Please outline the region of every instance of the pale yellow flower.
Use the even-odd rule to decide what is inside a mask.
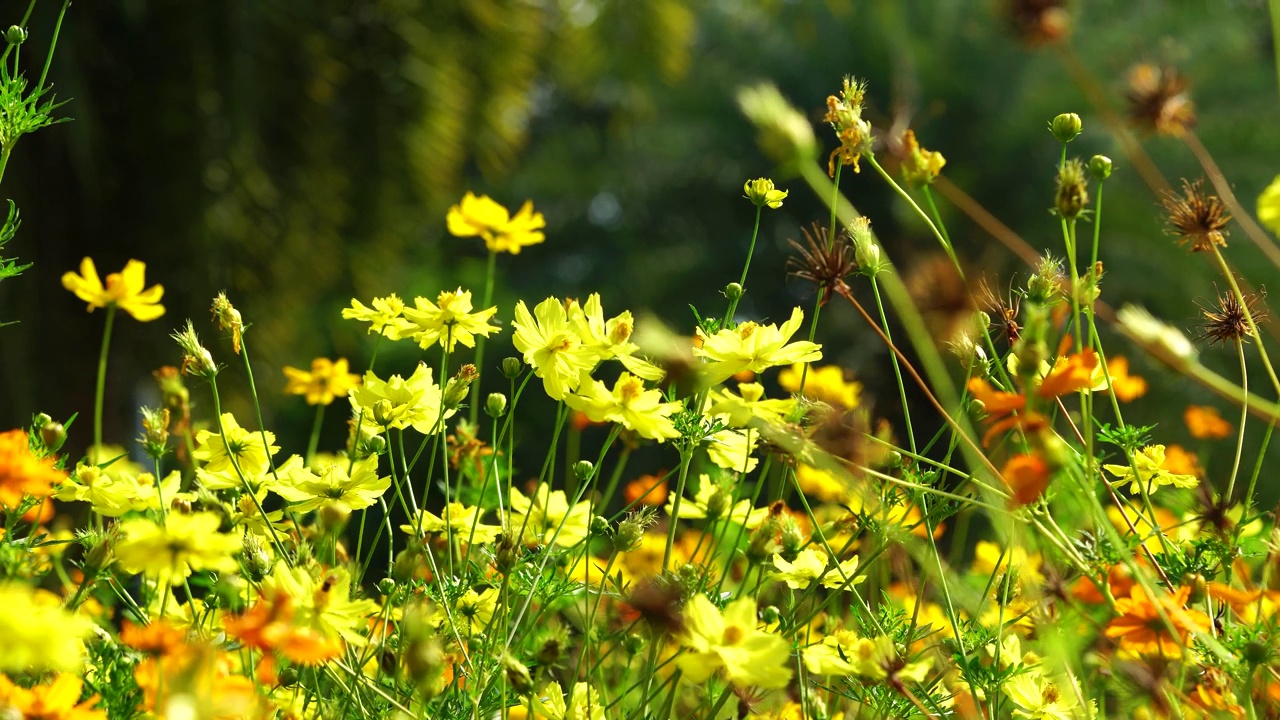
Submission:
[[[458,237],[481,237],[490,252],[507,252],[518,255],[523,247],[540,243],[546,239],[542,230],[546,224],[543,214],[534,211],[532,201],[526,201],[516,216],[511,216],[506,208],[487,196],[476,196],[468,191],[459,204],[451,207],[447,214],[446,221],[449,232]]]
[[[626,311],[605,321],[599,293],[592,293],[584,305],[580,305],[575,301],[569,301],[567,311],[569,321],[576,328],[583,346],[596,354],[599,360],[617,359],[631,373],[646,380],[655,382],[661,380],[665,374],[663,370],[635,355],[640,347],[630,341],[634,328],[634,321],[631,311]]]
[[[723,670],[725,678],[736,685],[769,689],[785,687],[791,677],[790,660],[791,644],[779,636],[759,629],[755,600],[749,596],[732,601],[721,613],[703,594],[695,594],[685,605],[685,630],[680,639],[687,650],[675,660],[685,678],[696,683],[705,681],[718,671]]]
[[[366,306],[358,300],[352,299],[350,308],[343,309],[341,314],[343,319],[351,319],[371,323],[367,332],[381,334],[393,340],[401,339],[402,335],[400,331],[405,323],[402,316],[405,306],[403,300],[394,294],[381,298],[373,298],[371,303],[372,307]]]
[[[443,420],[452,417],[457,408],[447,409],[441,414],[442,390],[433,380],[431,368],[424,363],[420,363],[414,373],[407,379],[395,374],[385,381],[378,378],[372,371],[366,372],[362,385],[351,393],[351,403],[357,411],[363,410],[365,422],[400,429],[410,427],[426,436],[441,432],[444,426]],[[379,406],[380,401],[386,401],[384,405]]]
[[[523,300],[517,304],[515,311],[513,344],[522,353],[525,363],[533,367],[536,375],[543,379],[546,394],[555,400],[562,400],[580,384],[585,372],[589,374],[594,368],[599,357],[597,352],[584,345],[577,329],[570,322],[564,306],[557,298],[551,297],[538,304],[531,315]]]
[[[603,382],[591,379],[584,371],[578,390],[573,394],[565,395],[564,401],[568,406],[585,414],[594,422],[616,422],[644,437],[662,442],[680,436],[669,417],[682,408],[683,404],[679,402],[662,402],[662,392],[656,389],[646,390],[642,379],[625,372],[621,373],[612,390],[608,389]]]
[[[288,379],[284,392],[288,394],[304,395],[309,405],[330,405],[336,397],[344,397],[361,382],[359,376],[348,372],[348,362],[344,357],[334,361],[325,358],[314,358],[309,371],[287,366],[282,370]]]
[[[694,347],[694,355],[708,361],[703,373],[709,383],[716,384],[744,370],[759,372],[774,366],[818,361],[822,356],[820,345],[807,341],[787,342],[799,329],[803,321],[803,311],[797,307],[786,322],[779,326],[775,324],[763,325],[753,322],[744,322],[734,328],[721,330],[712,336],[707,336],[698,330],[701,347]]]
[[[501,328],[489,324],[488,320],[498,311],[496,306],[474,313],[470,292],[459,288],[455,291],[441,291],[435,303],[424,297],[415,297],[413,308],[404,307],[403,314],[409,324],[400,329],[401,336],[411,336],[424,350],[438,343],[451,353],[458,342],[467,347],[475,347],[475,336],[487,337]]]

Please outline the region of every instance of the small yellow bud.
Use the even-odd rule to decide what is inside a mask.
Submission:
[[[1080,116],[1074,113],[1064,113],[1054,117],[1050,124],[1049,128],[1054,137],[1060,142],[1065,144],[1075,139],[1082,131],[1082,122]]]
[[[744,196],[758,207],[767,206],[773,210],[781,207],[784,199],[789,195],[788,191],[776,189],[772,180],[765,178],[759,178],[754,180],[749,180],[744,185]]]

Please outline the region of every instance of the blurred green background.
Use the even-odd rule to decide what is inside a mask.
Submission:
[[[1134,300],[1185,329],[1198,324],[1196,300],[1213,298],[1215,274],[1207,261],[1175,248],[1163,229],[1158,197],[1137,175],[1070,67],[1076,61],[1114,111],[1124,113],[1125,71],[1137,61],[1176,64],[1190,79],[1200,121],[1197,131],[1247,206],[1280,169],[1277,85],[1264,0],[1096,0],[1066,4],[1065,15],[1035,16],[1048,0],[860,0],[731,2],[724,0],[295,0],[210,2],[124,0],[76,3],[70,9],[49,75],[71,121],[23,139],[14,152],[0,192],[18,202],[24,223],[7,253],[36,264],[23,277],[0,284],[0,319],[21,321],[0,331],[0,427],[18,426],[40,410],[60,419],[81,412],[70,447],[86,447],[102,318],[60,287],[59,277],[89,254],[105,276],[135,257],[148,263],[148,281],[165,285],[166,317],[145,325],[122,316],[114,337],[107,394],[107,440],[121,444],[138,435],[137,405],[154,401],[150,371],[181,359],[168,334],[190,316],[220,362],[235,361],[208,321],[210,299],[224,289],[252,326],[247,336],[269,424],[291,453],[303,448],[313,415],[300,398],[283,396],[282,365],[307,367],[314,356],[345,356],[362,373],[374,344],[362,326],[338,318],[352,297],[434,295],[445,288],[483,288],[483,244],[445,233],[444,212],[469,189],[514,208],[530,197],[547,219],[547,243],[499,259],[498,318],[509,323],[513,301],[603,293],[606,312],[650,310],[684,333],[693,329],[688,304],[720,310],[720,289],[739,274],[754,214],[740,190],[745,179],[768,174],[793,193],[781,210],[767,212],[740,316],[778,320],[797,302],[811,308],[812,290],[786,278],[787,240],[826,212],[798,179],[774,172],[733,99],[740,85],[768,79],[811,117],[826,152],[835,142],[820,121],[825,99],[848,73],[870,80],[868,114],[880,134],[909,122],[923,145],[946,154],[945,175],[1039,250],[1061,248],[1059,225],[1049,214],[1059,148],[1044,127],[1059,112],[1079,112],[1086,131],[1070,148],[1075,155],[1108,154],[1118,168],[1107,185],[1101,256],[1108,270],[1103,298],[1115,307]],[[886,352],[849,307],[832,305],[819,332],[829,359],[856,370],[884,415],[897,416]],[[842,183],[904,271],[937,251],[932,239],[866,168]],[[1186,402],[1223,403],[1136,355],[1132,368],[1152,381],[1152,393],[1132,405],[1131,419],[1163,423],[1160,439],[1192,446],[1179,419]],[[964,262],[1003,289],[1027,266],[945,200],[941,208]],[[1139,138],[1169,182],[1203,174],[1194,157],[1177,138]],[[26,71],[37,74],[60,3],[43,0],[31,18]],[[1228,255],[1255,285],[1267,285],[1277,271],[1237,230]],[[1035,43],[1026,30],[1046,18],[1070,26],[1063,42]],[[420,353],[409,345],[379,359],[380,371],[409,370]],[[225,382],[233,410],[246,412],[239,364]],[[1235,378],[1232,350],[1206,350],[1205,363]],[[329,412],[322,449],[337,449],[344,412]],[[0,3],[0,26],[19,21],[27,2]],[[1230,449],[1218,442],[1205,458],[1215,469],[1230,462]],[[492,367],[509,351],[509,330],[488,351]],[[486,390],[506,387],[492,371]]]

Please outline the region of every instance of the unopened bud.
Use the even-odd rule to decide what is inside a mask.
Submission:
[[[499,393],[492,393],[487,397],[485,408],[488,415],[496,419],[505,415],[507,409],[508,401],[506,395]]]
[[[443,403],[446,409],[455,409],[465,400],[471,384],[478,376],[478,372],[473,364],[464,364],[456,375],[447,382],[442,395]]]
[[[233,350],[237,355],[241,354],[244,325],[241,315],[227,298],[224,292],[220,292],[215,298],[212,305],[212,312],[213,318],[218,328],[231,334]]]
[[[777,622],[781,615],[780,610],[775,606],[770,605],[763,609],[761,613],[761,620],[767,625],[771,625]]]
[[[744,289],[742,285],[736,282],[732,282],[726,286],[723,292],[727,299],[734,301],[738,300],[744,295]]]
[[[200,342],[192,322],[188,320],[185,328],[172,334],[171,337],[178,343],[184,354],[181,370],[184,373],[206,378],[210,378],[216,376],[218,369],[210,353]]]
[[[383,427],[389,426],[394,420],[394,408],[390,401],[385,399],[380,399],[373,405],[373,417],[376,423]]]
[[[384,578],[378,582],[377,587],[380,593],[385,596],[390,596],[395,590],[397,586],[395,580],[388,577],[389,578]]]
[[[605,518],[600,516],[594,516],[590,522],[589,527],[590,534],[595,537],[604,537],[608,536],[610,529],[609,521]]]
[[[502,374],[509,379],[514,379],[520,376],[523,371],[523,364],[519,357],[507,357],[502,360],[501,365]]]
[[[593,476],[594,470],[594,464],[588,460],[581,460],[573,465],[573,471],[576,479],[581,482],[586,482]]]
[[[534,687],[533,681],[528,668],[509,653],[504,653],[501,660],[504,671],[504,675],[508,685],[512,689],[520,696],[526,696],[533,691]]]
[[[28,37],[28,29],[15,25],[9,27],[5,33],[5,40],[10,45],[21,45]]]
[[[623,648],[632,656],[638,655],[640,651],[644,648],[645,642],[644,638],[640,635],[632,632],[623,638]]]
[[[1094,155],[1089,162],[1089,169],[1092,176],[1095,180],[1102,181],[1110,177],[1113,167],[1111,159],[1102,155]]]
[[[39,430],[41,441],[47,450],[51,452],[56,452],[65,442],[67,436],[65,428],[62,423],[54,421],[49,421],[42,425]]]
[[[1060,168],[1057,178],[1057,190],[1055,198],[1055,208],[1060,216],[1068,221],[1078,218],[1084,210],[1089,200],[1084,168],[1081,162],[1077,159],[1071,159]]]
[[[245,567],[250,580],[256,583],[260,582],[271,573],[274,563],[273,557],[260,540],[252,533],[245,533],[242,543],[242,552],[245,563]]]
[[[1050,124],[1049,128],[1054,137],[1060,142],[1064,144],[1072,141],[1082,132],[1082,122],[1080,117],[1074,113],[1064,113],[1054,117]]]

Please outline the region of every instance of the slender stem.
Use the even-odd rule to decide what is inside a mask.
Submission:
[[[1233,494],[1242,456],[1246,424],[1249,412],[1248,401],[1248,388],[1247,365],[1245,358],[1242,338],[1236,338],[1236,342],[1241,373],[1241,385],[1244,395],[1244,401],[1241,406],[1241,415],[1237,439],[1235,455],[1232,470],[1224,497],[1229,502]]]
[[[917,453],[917,446],[910,414],[909,404],[907,400],[900,366],[896,354],[889,352],[898,389],[899,397],[904,417],[904,424],[908,435],[909,447],[912,453]],[[871,283],[881,324],[884,330],[885,335],[892,343],[892,337],[876,277],[872,276]]]
[[[106,321],[98,364],[94,412],[94,451],[100,454],[103,441],[102,422],[107,364],[116,308],[113,303],[106,306]],[[100,461],[105,458],[95,456],[95,461]]]
[[[19,27],[26,27],[36,4],[36,0],[30,0],[27,8],[19,24]],[[13,50],[15,46],[6,44],[5,50],[0,55],[0,63],[4,62],[8,57],[9,53]]]
[[[320,404],[316,406],[316,411],[305,457],[306,464],[310,466],[316,454],[324,416],[325,408],[325,404]]]
[[[1243,295],[1233,273],[1228,266],[1218,247],[1214,244],[1212,251],[1220,271],[1229,283],[1232,292],[1244,315],[1251,334],[1257,341],[1256,345],[1266,370],[1276,392],[1280,396],[1280,381],[1269,359],[1264,343],[1246,299]]]
[[[5,169],[12,150],[13,140],[9,143],[0,148],[0,181],[4,180],[3,179]]]
[[[827,248],[828,252],[834,247],[839,203],[841,198],[839,190],[842,172],[843,164],[837,164],[832,181],[830,207],[829,231],[827,241]],[[821,310],[827,300],[826,289],[820,288],[815,299],[815,305],[811,317],[808,339],[809,342],[813,342],[816,335],[816,330]],[[798,392],[803,398],[809,364],[807,363],[803,365]],[[819,189],[814,185],[815,192]]]
[[[1271,23],[1273,49],[1275,57],[1275,63],[1277,75],[1277,81],[1280,82],[1280,0],[1270,0],[1268,4],[1270,13]]]
[[[753,256],[758,237],[763,206],[757,204],[753,231],[748,251],[739,283],[739,293],[737,297],[731,298],[728,310],[725,317],[724,326],[728,326],[733,320],[737,307],[742,296],[745,292],[745,285],[749,269]]]
[[[475,366],[481,375],[472,384],[468,401],[470,406],[469,411],[469,422],[474,425],[478,420],[480,387],[485,370],[484,363],[486,336],[480,335],[476,338],[475,361]],[[488,259],[486,273],[486,281],[483,298],[479,307],[483,310],[488,308],[492,300],[495,278],[497,252],[490,251]]]
[[[678,524],[679,511],[685,490],[689,467],[692,457],[692,453],[683,449],[680,454],[680,465],[677,486],[673,499],[662,565],[664,572],[669,569],[676,531]]]
[[[59,13],[50,45],[43,68],[35,93],[36,97],[44,88],[45,82],[52,59],[58,40],[62,24],[67,10],[70,4],[70,0],[64,0],[63,4]]]
[[[944,249],[963,279],[964,274],[952,247],[949,241],[929,216],[909,194],[883,169],[872,154],[868,153],[864,155],[871,165],[899,196],[906,200],[916,213],[925,223]]]

